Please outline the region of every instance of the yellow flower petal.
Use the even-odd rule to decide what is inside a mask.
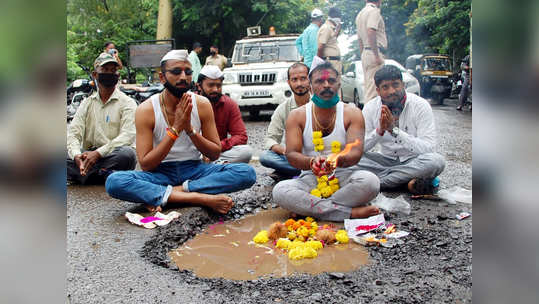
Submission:
[[[349,242],[349,238],[347,234],[346,230],[338,230],[335,236],[338,242],[341,243],[347,243]]]
[[[268,242],[269,238],[268,236],[268,232],[265,230],[261,230],[263,231],[258,232],[253,239],[254,242],[258,244],[262,244]]]

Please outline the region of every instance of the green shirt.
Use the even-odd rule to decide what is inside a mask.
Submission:
[[[135,101],[116,88],[106,103],[102,103],[97,91],[84,100],[83,100],[68,128],[67,143],[68,155],[72,159],[83,151],[95,149],[104,157],[111,153],[117,147],[133,145],[136,135],[134,120],[135,112],[137,105]]]
[[[191,51],[188,57],[189,62],[191,63],[193,72],[192,76],[192,80],[195,82],[199,81],[198,80],[198,76],[200,72],[201,68],[201,64],[197,53],[193,50],[194,51]]]

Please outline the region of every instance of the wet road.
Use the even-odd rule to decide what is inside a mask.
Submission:
[[[392,249],[368,248],[372,264],[352,273],[295,277],[291,279],[257,280],[238,283],[224,280],[204,280],[196,278],[191,274],[159,266],[161,258],[152,258],[151,253],[176,247],[182,230],[210,223],[216,219],[200,208],[177,209],[183,214],[176,226],[171,223],[169,230],[161,228],[150,230],[139,228],[128,223],[123,216],[126,211],[141,212],[136,205],[112,199],[105,192],[103,186],[69,186],[67,200],[67,303],[272,303],[284,301],[293,302],[378,302],[471,302],[471,218],[460,222],[454,220],[454,215],[462,211],[471,211],[471,205],[459,204],[453,205],[437,202],[412,202],[412,212],[410,216],[392,215],[391,221],[414,235],[402,248]],[[470,111],[455,112],[454,100],[446,100],[446,106],[433,106],[438,132],[438,152],[446,157],[446,168],[441,177],[441,189],[456,186],[472,189],[472,116]],[[239,204],[235,216],[271,207],[270,193],[272,181],[267,175],[272,171],[261,167],[255,159],[252,163],[257,172],[258,183],[251,189],[232,195]],[[262,115],[258,121],[246,120],[249,142],[255,149],[256,157],[262,150],[264,137],[270,117]]]

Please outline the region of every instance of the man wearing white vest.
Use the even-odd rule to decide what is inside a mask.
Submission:
[[[201,154],[211,160],[215,160],[220,156],[221,146],[214,119],[212,107],[208,99],[188,91],[192,80],[191,64],[188,60],[187,50],[172,50],[162,58],[159,77],[165,88],[164,92],[152,96],[137,108],[135,116],[137,157],[143,171],[126,171],[111,173],[106,182],[106,189],[109,195],[115,198],[137,203],[143,203],[149,211],[159,211],[167,203],[181,204],[185,203],[196,204],[208,207],[219,213],[226,214],[233,205],[232,198],[218,193],[227,193],[251,187],[256,182],[256,174],[253,168],[246,164],[229,164],[223,165],[201,162]]]

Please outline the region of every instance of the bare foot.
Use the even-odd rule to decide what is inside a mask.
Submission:
[[[415,194],[416,194],[415,187],[416,179],[415,178],[411,180],[410,180],[408,184],[407,183],[407,187],[410,193]]]
[[[146,203],[145,207],[148,211],[153,213],[154,212],[161,212],[162,210],[163,209],[159,206],[147,205]]]
[[[208,200],[206,200],[205,204],[206,206],[211,208],[217,212],[220,213],[225,214],[232,208],[234,204],[231,198],[225,195],[219,194],[221,195],[212,195],[208,196]]]
[[[351,214],[350,218],[367,218],[371,216],[379,214],[380,212],[379,208],[375,206],[361,206],[363,207],[358,207],[352,208]]]

